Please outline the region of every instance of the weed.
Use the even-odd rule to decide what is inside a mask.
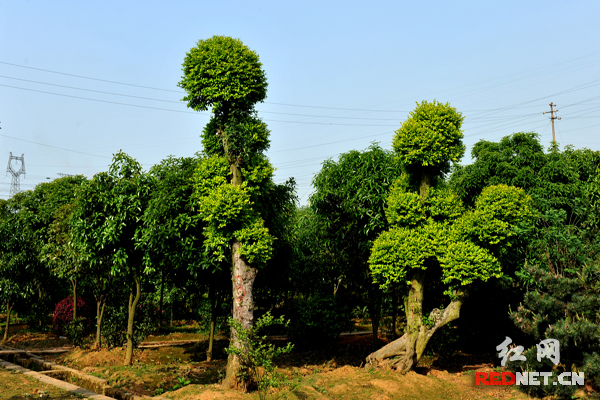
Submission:
[[[318,391],[318,392],[323,394],[327,393],[326,389],[323,387],[317,385],[313,385],[313,388]]]
[[[185,377],[179,377],[178,380],[178,384],[174,385],[172,389],[173,390],[177,390],[191,383],[191,381],[186,379]]]

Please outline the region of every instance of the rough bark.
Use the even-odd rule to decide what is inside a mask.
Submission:
[[[5,328],[4,332],[3,341],[7,341],[8,339],[9,327],[10,323],[10,319],[12,308],[10,302],[7,302],[6,305],[7,310],[7,314]]]
[[[98,350],[101,346],[101,325],[106,302],[104,298],[102,296],[97,299],[96,304],[97,302],[96,324],[97,326],[96,333],[95,346]]]
[[[424,288],[424,271],[419,271],[414,274],[409,293],[405,304],[407,323],[404,335],[371,354],[366,359],[366,367],[393,368],[403,373],[410,371],[418,362],[422,356],[427,344],[435,332],[442,327],[460,316],[460,309],[469,293],[464,289],[460,289],[455,292],[455,298],[444,310],[434,309],[430,314],[430,320],[428,324],[424,324],[423,317],[422,304]]]
[[[141,279],[138,275],[135,278],[135,298],[133,292],[130,293],[128,309],[127,341],[126,354],[125,358],[124,365],[131,365],[133,357],[133,335],[134,321],[135,311],[140,299],[141,295]]]
[[[253,311],[254,307],[253,296],[253,286],[257,273],[257,269],[249,266],[243,258],[238,254],[241,243],[236,240],[233,245],[233,274],[232,278],[233,286],[233,318],[241,323],[245,329],[251,329],[253,322]],[[226,376],[222,384],[226,388],[235,388],[247,390],[249,382],[239,379],[240,373],[244,372],[238,356],[233,354],[229,354],[226,372]],[[232,328],[230,342],[233,346],[244,349],[245,344],[240,342],[236,331]]]
[[[210,362],[212,361],[213,344],[214,340],[214,334],[216,322],[216,297],[215,290],[213,282],[209,288],[210,309],[211,315],[209,342],[207,353],[207,361]]]

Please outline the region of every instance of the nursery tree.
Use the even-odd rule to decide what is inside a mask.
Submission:
[[[23,204],[31,195],[31,191],[18,193],[8,200],[0,200],[0,300],[6,308],[7,314],[6,325],[4,333],[4,340],[8,340],[8,329],[10,322],[11,313],[14,307],[27,296],[32,294],[38,278],[41,274],[42,266],[37,256],[39,250],[37,238],[32,228],[34,216]]]
[[[387,219],[392,228],[379,236],[373,245],[369,263],[375,281],[385,288],[392,284],[408,284],[405,297],[406,329],[402,337],[370,355],[367,360],[371,365],[392,366],[403,372],[412,369],[420,359],[430,338],[438,329],[459,317],[461,308],[469,293],[469,287],[476,281],[485,281],[502,276],[501,260],[507,246],[511,245],[516,236],[515,229],[531,222],[533,215],[531,211],[531,198],[520,189],[503,185],[487,187],[476,200],[474,209],[468,211],[455,193],[444,185],[443,176],[464,153],[461,129],[462,115],[448,104],[422,101],[396,133],[392,145],[403,166],[404,174],[394,185],[388,197]],[[425,295],[433,285],[442,285],[448,303],[427,313],[424,309]]]
[[[600,152],[587,149],[577,149],[567,146],[561,151],[555,141],[546,152],[540,142],[539,135],[532,132],[519,132],[502,138],[499,142],[480,141],[475,144],[471,152],[474,161],[471,165],[457,167],[450,178],[450,184],[465,203],[470,204],[485,187],[490,185],[505,184],[520,187],[531,195],[538,210],[563,209],[571,216],[579,212],[582,205],[575,202],[581,200],[585,188],[582,183],[587,182],[596,175],[596,170],[600,164]]]
[[[150,185],[148,175],[142,171],[141,165],[122,151],[114,155],[109,171],[96,174],[87,186],[83,187],[77,202],[73,217],[73,226],[74,238],[89,263],[101,276],[100,284],[104,284],[107,279],[102,273],[107,263],[110,267],[111,275],[119,277],[130,289],[128,305],[127,343],[125,365],[131,365],[133,352],[133,335],[135,311],[141,297],[141,288],[144,271],[143,259],[145,254],[139,243],[140,231],[142,227],[141,221],[149,197]],[[97,317],[101,319],[101,314]]]
[[[169,157],[150,169],[154,189],[143,217],[144,227],[140,238],[147,251],[145,262],[148,267],[157,272],[160,282],[159,309],[163,311],[164,288],[166,281],[176,282],[181,280],[177,276],[181,274],[192,276],[197,280],[211,270],[203,255],[204,247],[202,232],[205,226],[198,211],[198,201],[194,194],[193,176],[199,161],[198,157],[190,158],[179,158]],[[216,312],[215,291],[213,286],[209,291],[211,302],[211,324],[208,357],[211,361]],[[212,284],[213,279],[201,279]],[[159,329],[162,322],[162,315],[159,319]]]
[[[233,318],[247,330],[252,326],[254,304],[252,291],[259,265],[263,265],[271,258],[273,239],[266,227],[261,213],[272,198],[274,186],[272,179],[273,169],[263,153],[269,146],[267,126],[255,115],[255,104],[265,99],[267,86],[266,77],[257,54],[246,47],[240,40],[221,36],[199,41],[186,55],[183,65],[183,76],[178,85],[186,91],[184,99],[193,110],[202,111],[212,108],[213,115],[203,132],[204,156],[201,160],[195,177],[200,215],[206,225],[205,234],[206,262],[217,269],[228,255],[232,256]],[[242,367],[238,353],[229,355],[224,386],[246,388],[249,382],[238,379]],[[234,346],[243,348],[236,331],[232,329],[232,342]]]
[[[312,179],[315,192],[309,199],[310,207],[319,218],[326,232],[326,246],[338,261],[338,280],[336,288],[341,284],[352,290],[366,294],[369,311],[372,320],[373,346],[377,343],[382,294],[378,286],[373,284],[368,264],[369,255],[373,242],[381,232],[388,228],[385,212],[386,199],[393,182],[400,177],[402,170],[393,153],[382,149],[378,144],[373,144],[364,152],[352,151],[340,155],[338,161],[328,160],[324,162],[321,171]]]
[[[73,177],[67,176],[37,185],[27,203],[28,207],[37,215],[37,228],[38,236],[42,242],[41,246],[40,257],[54,274],[61,278],[67,278],[71,281],[73,300],[73,321],[77,316],[77,284],[81,274],[82,264],[71,239],[70,222],[74,202],[81,185],[88,180],[84,177],[79,175]]]
[[[83,267],[83,262],[77,249],[73,246],[73,242],[71,238],[70,221],[73,210],[73,204],[67,204],[57,209],[54,215],[54,220],[48,228],[47,233],[48,239],[41,252],[42,258],[57,275],[61,278],[66,278],[71,281],[73,302],[73,322],[77,317],[77,283],[82,273]]]

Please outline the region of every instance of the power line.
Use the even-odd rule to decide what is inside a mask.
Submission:
[[[94,154],[79,151],[65,148],[46,144],[38,142],[28,140],[1,134],[0,133],[0,137],[3,137],[21,141],[38,145],[57,149],[70,152],[77,153],[90,156],[98,157],[102,158],[111,159],[110,157],[102,156]]]
[[[0,64],[8,65],[34,70],[57,74],[91,80],[122,85],[135,87],[148,89],[179,93],[183,93],[180,91],[153,87],[122,82],[115,81],[97,78],[79,75],[61,72],[39,68],[31,67],[18,64],[11,63],[0,61]]]
[[[177,93],[184,93],[181,91],[172,90],[109,80],[39,68],[31,67],[18,64],[0,61],[3,64],[24,68],[85,79],[122,85]],[[148,100],[181,104],[180,102],[168,100],[122,94],[48,83],[5,76],[1,76],[8,79],[13,79],[35,83],[67,88],[77,90],[81,90],[104,94]],[[408,113],[408,111],[383,110],[352,108],[329,107],[293,104],[288,103],[264,102],[268,104],[317,109],[323,109],[345,111],[376,112],[390,113]],[[26,90],[67,97],[72,97],[85,100],[103,102],[142,108],[147,108],[165,111],[189,113],[193,112],[152,107],[87,98],[80,97],[17,87],[8,85],[1,85],[4,86],[22,90]],[[582,88],[590,87],[595,85],[587,86],[598,81],[592,81],[592,82],[561,92],[552,95],[511,106],[487,110],[466,110],[463,112],[481,112],[486,113],[503,111],[555,95],[567,93]],[[394,119],[354,117],[344,117],[330,116],[310,115],[290,113],[283,113],[271,111],[260,111],[263,113],[320,118],[351,119],[380,120],[396,120]],[[325,123],[297,121],[273,120],[270,122],[276,122],[308,124],[337,125],[332,123]],[[579,57],[571,61],[597,54],[592,52],[592,54]],[[368,126],[366,125],[355,125],[358,126]],[[471,119],[478,118],[472,116]]]

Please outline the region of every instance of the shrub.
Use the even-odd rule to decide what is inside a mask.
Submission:
[[[127,307],[123,304],[117,304],[114,306],[107,306],[103,320],[101,330],[104,338],[108,347],[118,347],[123,345],[127,339],[127,332],[128,312]],[[144,297],[139,304],[135,314],[133,338],[133,344],[135,348],[150,334],[156,331],[158,322],[158,310],[152,303],[150,297]]]
[[[80,346],[83,342],[86,332],[86,318],[77,317],[76,319],[71,321],[64,326],[63,327],[63,332],[68,339],[76,346]]]
[[[228,319],[230,326],[236,331],[241,347],[236,347],[232,345],[226,349],[227,353],[237,355],[243,368],[238,378],[245,382],[252,380],[257,384],[260,400],[265,400],[272,389],[280,389],[279,396],[271,396],[274,398],[285,397],[285,393],[280,390],[286,388],[291,391],[296,387],[295,383],[290,381],[282,374],[277,371],[274,361],[279,355],[290,353],[294,347],[290,342],[284,347],[277,347],[274,345],[266,342],[266,336],[260,336],[259,333],[264,333],[264,329],[272,326],[279,325],[287,326],[290,323],[282,317],[276,319],[268,312],[256,320],[255,324],[249,329],[245,329],[241,323],[231,318]]]
[[[293,309],[289,333],[290,339],[300,346],[328,345],[335,341],[343,331],[352,327],[351,316],[352,315],[350,307],[338,301],[336,297],[331,295],[326,295],[318,294],[306,299],[301,299],[297,301]]]
[[[60,334],[65,334],[64,327],[73,321],[73,299],[71,295],[56,304],[53,316],[53,328]],[[78,318],[82,318],[80,322],[84,325],[86,329],[90,327],[93,320],[92,316],[93,314],[91,308],[88,306],[83,298],[78,296],[77,301],[77,308]]]

